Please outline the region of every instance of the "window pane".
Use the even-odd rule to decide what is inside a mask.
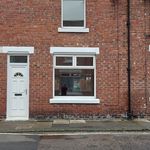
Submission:
[[[93,57],[77,57],[77,66],[93,66]]]
[[[59,66],[72,66],[72,57],[56,57],[56,65]]]
[[[83,27],[84,25],[84,0],[63,0],[63,26],[76,26]]]
[[[74,69],[76,70],[70,69],[55,69],[55,96],[94,96],[94,69]]]
[[[27,63],[27,56],[10,56],[10,63]]]

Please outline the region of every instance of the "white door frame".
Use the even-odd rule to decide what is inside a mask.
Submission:
[[[25,53],[11,53],[9,54],[8,52],[7,59],[7,99],[6,114],[6,120],[28,120],[29,118],[29,54]],[[10,86],[11,88],[9,80],[10,78],[10,72],[9,74],[10,70],[10,68],[12,65],[16,65],[14,64],[10,64],[10,56],[27,56],[27,64],[19,63],[21,64],[17,63],[19,64],[15,64],[21,66],[26,65],[27,67],[27,108],[26,113],[27,111],[26,117],[11,117],[9,116],[10,106],[10,94],[9,90],[10,92]]]

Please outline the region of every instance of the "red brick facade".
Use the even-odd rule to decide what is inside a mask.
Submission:
[[[0,46],[33,46],[35,50],[34,54],[30,55],[30,97],[29,101],[30,109],[30,117],[41,115],[48,116],[58,115],[89,116],[100,116],[113,115],[118,116],[126,114],[128,109],[128,83],[127,72],[128,56],[127,21],[127,0],[86,0],[86,23],[90,31],[87,33],[62,33],[58,32],[58,29],[61,25],[61,4],[60,0],[0,0]],[[95,105],[75,104],[50,104],[49,100],[52,96],[53,89],[52,85],[53,81],[53,57],[48,50],[53,46],[60,47],[100,47],[100,54],[96,56],[96,86],[97,88],[96,95],[100,100],[100,104]],[[150,0],[132,0],[131,3],[131,81],[131,102],[132,110],[134,115],[150,115],[150,54],[149,50],[150,40]],[[5,117],[6,113],[7,91],[7,54],[0,53],[0,116]]]

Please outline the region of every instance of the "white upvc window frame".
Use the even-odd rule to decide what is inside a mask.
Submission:
[[[84,26],[82,27],[70,27],[72,26],[68,27],[63,26],[63,1],[65,0],[61,0],[61,27],[58,28],[58,32],[89,32],[89,28],[86,28],[86,0],[84,0]]]
[[[54,55],[54,60],[53,58],[54,63],[53,61],[54,67],[54,68],[61,69],[95,69],[96,68],[95,61],[95,56],[91,55],[66,55],[56,54],[58,55]],[[68,66],[64,66],[60,65],[62,66],[56,65],[56,57],[71,57],[72,59],[72,65]],[[93,58],[93,65],[91,66],[78,66],[77,63],[77,58],[79,57],[84,57],[82,58],[88,57],[86,58],[90,57]]]
[[[67,98],[69,100],[70,98],[70,102],[67,103],[75,103],[73,99],[80,99],[81,103],[84,102],[81,100],[85,100],[89,98],[96,99],[96,63],[95,56],[91,55],[85,55],[87,56],[81,55],[55,55],[53,61],[54,66],[53,69],[53,98],[56,99],[62,99],[66,104],[66,100]],[[93,69],[94,71],[94,96],[55,96],[55,69]],[[71,66],[56,66],[56,57],[70,57],[74,58],[72,59],[73,61],[73,65]],[[76,63],[77,57],[92,57],[93,59],[93,66],[77,66],[77,61]],[[63,101],[62,103],[64,103]]]
[[[72,104],[99,104],[100,102],[100,100],[96,98],[96,56],[94,55],[68,55],[70,54],[66,55],[57,54],[53,56],[53,97],[54,98],[50,99],[50,103],[54,104],[57,103],[62,104],[60,103],[65,104],[63,103]],[[94,69],[94,96],[55,96],[55,69]],[[56,63],[56,57],[70,57],[74,58],[72,59],[73,61],[72,66],[57,66]],[[91,66],[77,66],[77,61],[76,63],[77,57],[92,57],[93,59],[93,65]]]

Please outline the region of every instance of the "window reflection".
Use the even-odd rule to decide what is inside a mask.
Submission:
[[[55,96],[62,96],[60,95],[67,96],[94,96],[94,69],[74,69],[76,70],[70,69],[55,69]],[[61,90],[65,89],[64,90],[64,91]]]
[[[27,63],[27,56],[10,56],[10,63]]]
[[[93,66],[93,57],[77,57],[77,66]]]
[[[74,27],[72,26],[77,27],[83,27],[84,25],[84,0],[63,0],[63,26],[64,26],[68,27],[66,26]]]
[[[72,66],[72,57],[56,57],[56,65],[59,66]]]

